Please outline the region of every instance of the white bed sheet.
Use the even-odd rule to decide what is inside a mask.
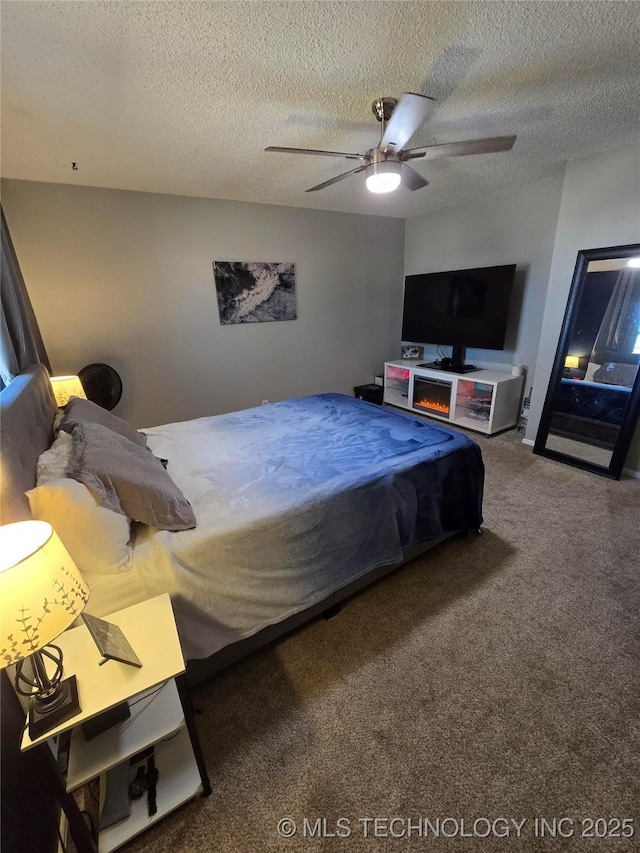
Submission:
[[[129,570],[89,579],[92,590],[88,611],[100,615],[167,591],[171,596],[185,659],[203,658],[321,601],[340,588],[378,567],[401,561],[405,549],[463,527],[478,527],[481,521],[475,496],[465,512],[457,498],[443,502],[432,495],[440,495],[452,476],[460,474],[466,494],[475,494],[475,487],[464,485],[467,470],[482,468],[478,448],[460,434],[339,395],[320,395],[215,417],[164,425],[144,430],[153,454],[168,461],[167,471],[192,505],[198,523],[195,529],[172,533],[138,525]],[[427,466],[427,483],[422,487],[416,471]]]
[[[300,493],[294,488],[286,495],[270,493],[268,468],[240,465],[235,456],[236,435],[225,435],[218,418],[205,418],[146,429],[150,449],[159,457],[170,460],[167,470],[193,506],[197,521],[197,529],[178,532],[162,531],[142,525],[134,525],[133,553],[127,570],[115,574],[87,577],[92,593],[87,611],[100,616],[168,591],[171,597],[185,659],[205,658],[229,644],[249,636],[323,600],[338,587],[358,576],[358,572],[337,583],[316,573],[315,562],[324,544],[314,541],[314,527],[319,529],[322,512],[309,509],[292,522],[287,512],[300,506]],[[348,563],[348,552],[356,550],[363,535],[369,536],[370,523],[379,530],[385,526],[367,518],[367,531],[362,535],[355,527],[353,540],[344,542],[345,553],[336,553],[336,565]],[[381,538],[377,563],[366,565],[366,570],[402,559],[400,544],[384,549]],[[291,541],[292,525],[298,524],[297,543]],[[212,425],[216,423],[215,446],[212,450]],[[256,540],[262,543],[260,555],[256,550]]]
[[[105,574],[91,573],[83,571],[83,577],[90,587],[90,596],[86,608],[86,612],[99,617],[104,617],[119,610],[142,602],[150,597],[138,570],[133,566],[125,570],[115,573]]]

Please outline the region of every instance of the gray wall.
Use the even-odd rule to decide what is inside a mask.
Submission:
[[[371,382],[385,360],[398,354],[403,281],[404,222],[396,219],[64,185],[8,180],[2,182],[2,205],[55,374],[74,373],[91,361],[111,364],[123,378],[124,394],[115,412],[140,427],[229,411],[295,396],[331,391],[353,394],[353,385]],[[296,262],[298,320],[292,321],[220,326],[211,262],[234,259]]]
[[[578,251],[588,249],[640,242],[640,144],[627,147],[580,159],[567,164],[550,275],[547,300],[540,337],[539,355],[536,366],[536,378],[526,439],[534,441],[552,367]],[[640,471],[640,429],[637,429],[625,467],[632,471]]]
[[[517,262],[518,288],[505,352],[468,351],[469,360],[506,369],[513,362],[529,366],[526,388],[534,389],[526,441],[535,437],[578,250],[640,241],[640,145],[636,145],[574,161],[546,180],[406,221],[399,220],[220,201],[7,180],[2,182],[2,204],[56,374],[75,371],[92,360],[111,363],[122,375],[126,392],[116,412],[140,426],[237,409],[292,396],[334,390],[351,393],[353,385],[371,381],[386,360],[399,354],[403,274]],[[297,266],[298,321],[221,327],[219,323],[212,272],[213,259],[294,260]],[[627,459],[627,469],[640,471],[640,429]]]
[[[483,366],[509,370],[514,363],[527,366],[526,390],[532,385],[546,295],[562,189],[563,170],[559,169],[551,178],[532,185],[493,194],[459,207],[442,210],[409,220],[406,227],[405,256],[405,274],[410,275],[419,273],[517,263],[517,272],[505,350],[496,351],[467,349],[467,361]]]

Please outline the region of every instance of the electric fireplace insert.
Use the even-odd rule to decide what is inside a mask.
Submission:
[[[446,418],[450,416],[452,390],[452,382],[446,380],[414,375],[413,399],[412,403],[413,408],[426,414],[431,414]]]

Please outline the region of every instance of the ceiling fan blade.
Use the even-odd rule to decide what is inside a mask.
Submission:
[[[417,158],[435,159],[454,156],[459,156],[507,151],[512,148],[516,139],[514,135],[439,144],[417,149],[408,149],[401,153],[401,160]]]
[[[410,190],[415,191],[428,185],[428,181],[421,176],[418,172],[411,167],[405,164],[402,164],[401,169],[401,181],[403,186]]]
[[[379,147],[384,148],[391,146],[396,150],[401,150],[417,130],[431,114],[437,101],[429,97],[412,93],[405,93],[394,108],[390,119],[385,128]]]
[[[325,188],[367,168],[368,164],[366,164],[344,173],[306,190],[306,192],[313,192]]]
[[[353,154],[349,153],[310,149],[283,147],[271,146],[264,149],[267,152],[303,154],[338,157],[343,158],[361,160],[369,160],[368,155]]]

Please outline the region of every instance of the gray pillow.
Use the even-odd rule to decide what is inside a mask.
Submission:
[[[161,462],[146,448],[133,443],[124,437],[99,424],[89,423],[78,423],[73,430],[73,448],[67,471],[68,476],[86,485],[99,503],[104,507],[126,516],[131,519],[169,531],[185,530],[196,527],[196,520],[191,506],[164,468]]]
[[[93,423],[101,425],[126,438],[135,444],[146,447],[146,437],[125,421],[111,413],[106,409],[88,400],[73,396],[65,406],[60,428],[68,433],[72,433],[75,426],[79,423]]]
[[[629,364],[605,362],[593,374],[593,381],[606,384],[610,384],[632,388],[634,384],[638,368],[638,364]]]

